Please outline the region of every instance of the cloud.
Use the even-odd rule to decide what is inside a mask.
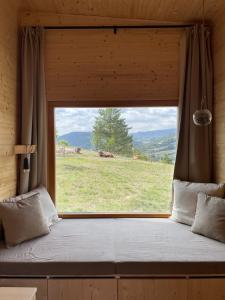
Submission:
[[[131,132],[143,131],[158,130],[172,128],[176,128],[177,124],[177,108],[173,107],[150,107],[148,108],[125,108],[121,109],[122,116],[126,121],[129,127],[131,127]],[[91,131],[98,113],[98,108],[56,108],[55,112],[56,122],[56,128],[58,135],[65,134],[74,131],[79,131],[84,132]]]

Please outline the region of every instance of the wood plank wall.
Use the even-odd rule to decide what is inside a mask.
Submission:
[[[16,140],[17,92],[17,54],[18,44],[17,46],[18,37],[17,33],[18,29],[17,11],[18,11],[18,1],[10,0],[9,1],[1,0],[0,1],[1,10],[0,8],[0,201],[5,198],[15,194],[16,190],[16,158],[13,152],[13,150]]]
[[[214,144],[214,175],[216,181],[221,182],[225,182],[225,25],[224,10],[214,17],[213,42],[214,66],[214,96],[215,94],[214,121],[213,123],[214,127],[214,135],[215,139]]]
[[[132,101],[140,103],[144,100],[156,101],[172,101],[177,102],[179,91],[179,64],[180,42],[182,30],[178,29],[169,29],[119,29],[116,35],[112,30],[47,30],[46,35],[46,54],[45,58],[47,99],[50,101],[84,101],[104,101],[112,103],[124,101],[129,105]]]

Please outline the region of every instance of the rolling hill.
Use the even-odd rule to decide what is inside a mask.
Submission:
[[[167,137],[172,135],[175,136],[176,134],[176,129],[174,128],[171,129],[157,130],[152,131],[136,132],[132,134],[133,136],[134,141],[138,141],[138,140],[142,141],[146,139],[159,138]]]
[[[68,142],[71,146],[75,146],[83,148],[89,150],[93,148],[92,145],[92,133],[90,132],[70,132],[70,133],[60,136],[56,139],[59,141],[64,140]]]
[[[152,160],[158,161],[164,156],[162,155],[168,154],[170,158],[174,161],[175,160],[176,146],[176,128],[171,128],[173,129],[158,130],[132,133],[134,147],[144,153]],[[69,134],[62,135],[57,138],[58,141],[64,140],[68,142],[72,146],[80,147],[84,149],[91,150],[95,149],[92,143],[92,132],[70,132]]]

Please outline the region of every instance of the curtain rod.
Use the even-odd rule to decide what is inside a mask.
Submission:
[[[114,32],[118,29],[144,29],[151,28],[155,29],[166,28],[185,28],[194,26],[194,24],[183,24],[177,25],[173,24],[167,25],[118,25],[112,26],[114,25],[106,26],[44,26],[44,29],[49,30],[68,30],[77,29],[81,30],[98,29],[109,29],[114,30]]]

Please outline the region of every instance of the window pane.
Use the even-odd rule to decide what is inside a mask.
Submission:
[[[171,190],[176,150],[177,107],[150,107],[148,108],[67,108],[55,108],[56,132],[56,202],[58,212],[138,212],[165,213],[169,212],[171,197]]]

